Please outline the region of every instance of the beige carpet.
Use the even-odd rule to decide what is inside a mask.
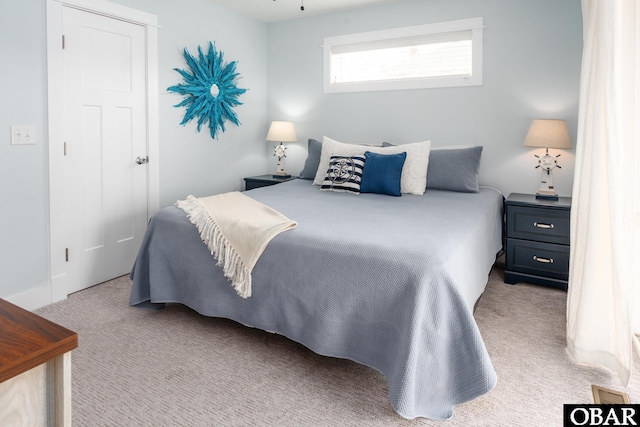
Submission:
[[[503,270],[494,267],[487,289],[476,310],[476,318],[498,376],[498,386],[486,395],[457,407],[453,419],[448,421],[404,420],[393,411],[388,400],[386,380],[378,372],[353,362],[320,356],[283,337],[246,327],[227,320],[206,318],[181,306],[173,305],[160,312],[151,312],[128,307],[130,281],[123,277],[71,295],[67,300],[42,308],[36,312],[79,333],[79,346],[72,355],[73,426],[383,426],[562,426],[562,403],[591,403],[591,383],[619,390],[623,389],[616,377],[605,371],[572,364],[565,351],[565,292],[545,287],[521,284],[515,286],[503,284]],[[628,391],[634,404],[640,402],[639,362],[636,357],[634,379]]]

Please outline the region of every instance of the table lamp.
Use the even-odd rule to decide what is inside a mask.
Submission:
[[[296,142],[297,139],[293,122],[279,121],[272,121],[266,139],[268,141],[279,141],[281,145],[274,146],[275,149],[274,156],[278,157],[278,162],[276,167],[276,171],[273,175],[274,178],[289,178],[292,176],[286,172],[286,148],[283,144],[283,142]]]
[[[535,155],[538,159],[538,164],[535,168],[541,168],[541,178],[540,187],[536,195],[536,199],[558,200],[558,196],[554,188],[552,170],[555,168],[562,168],[557,163],[557,159],[560,155],[553,156],[549,154],[549,148],[559,149],[564,148],[572,148],[570,137],[566,124],[564,120],[550,119],[534,119],[531,124],[527,134],[523,145],[531,147],[540,147],[546,149],[546,153],[542,157]]]

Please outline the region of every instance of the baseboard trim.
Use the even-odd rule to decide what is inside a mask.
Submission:
[[[53,302],[52,297],[52,288],[50,284],[45,286],[40,287],[27,291],[3,299],[28,311],[32,311],[50,304]]]

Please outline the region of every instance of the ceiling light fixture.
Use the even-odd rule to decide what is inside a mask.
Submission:
[[[301,0],[301,5],[300,10],[303,11],[305,10],[304,6],[304,2],[305,1]],[[277,0],[272,0],[275,1]]]

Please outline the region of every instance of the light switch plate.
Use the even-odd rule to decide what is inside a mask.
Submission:
[[[31,125],[11,125],[11,144],[16,145],[32,145],[36,143],[36,133],[35,126]]]

